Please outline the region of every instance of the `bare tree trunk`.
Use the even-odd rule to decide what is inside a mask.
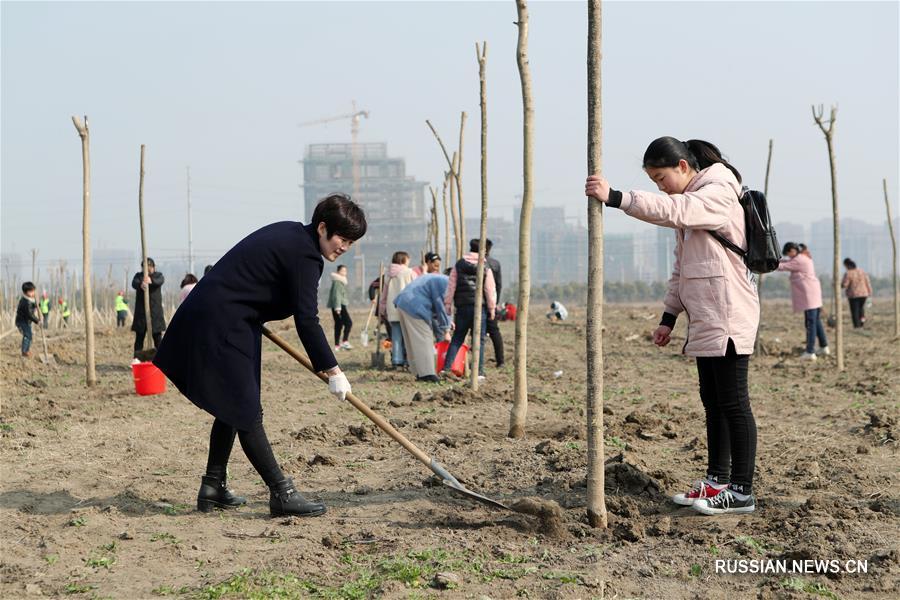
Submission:
[[[773,151],[773,139],[769,139],[768,153],[765,177],[764,182],[764,195],[768,201],[770,171]],[[760,340],[761,318],[760,324],[757,329],[755,339],[754,346],[760,354],[766,355],[768,352],[764,345],[760,344]],[[761,317],[762,305],[763,274],[758,274],[757,285],[758,298],[760,306],[760,317]]]
[[[142,144],[140,148],[139,197],[139,212],[140,230],[142,254],[142,268],[144,281],[145,283],[149,275],[147,257],[147,246],[145,232],[143,195],[145,170],[144,168],[145,156],[145,145]],[[147,287],[142,287],[143,295],[143,302],[145,313],[145,324],[144,349],[146,350],[152,347],[153,341],[153,332],[150,305],[150,284],[144,283]]]
[[[445,262],[450,262],[450,220],[447,195],[449,182],[449,173],[445,172],[442,188],[442,197],[444,220],[444,250],[443,257]]]
[[[90,210],[90,160],[88,119],[85,115],[83,123],[79,117],[73,116],[72,121],[82,142],[83,172],[83,299],[85,317],[86,349],[86,383],[88,387],[93,387],[97,382],[94,346],[94,334],[93,303],[91,285]]]
[[[587,441],[588,459],[587,482],[587,516],[590,526],[606,528],[608,523],[605,501],[605,477],[603,403],[604,376],[603,365],[603,336],[602,332],[603,316],[603,204],[589,199],[588,206],[588,221],[589,255],[586,347],[587,367]],[[602,68],[602,0],[588,0],[588,54],[587,59],[588,101],[588,174],[602,173]]]
[[[476,42],[476,57],[479,67],[480,111],[481,121],[481,206],[478,257],[476,275],[476,292],[472,333],[472,356],[471,387],[473,391],[477,391],[479,382],[478,377],[480,370],[484,367],[480,364],[482,316],[484,300],[484,282],[486,249],[488,193],[487,186],[487,120],[486,97],[486,40],[481,50]],[[460,150],[462,147],[462,139],[460,139]],[[462,211],[462,201],[459,207]]]
[[[523,191],[519,230],[519,274],[518,307],[515,332],[515,357],[514,396],[510,419],[509,437],[518,438],[524,437],[527,412],[527,328],[531,285],[530,278],[530,248],[531,220],[533,204],[533,122],[532,85],[527,56],[529,16],[526,0],[517,0],[518,30],[517,63],[520,76],[523,106]]]
[[[836,322],[835,328],[837,367],[839,371],[844,371],[842,307],[840,300],[840,280],[839,276],[840,260],[839,212],[836,179],[836,170],[833,143],[834,124],[836,119],[837,106],[831,106],[830,116],[827,125],[827,129],[823,120],[824,114],[824,107],[820,105],[818,112],[812,107],[813,116],[815,121],[825,136],[829,158],[832,194],[833,214],[833,232],[834,242],[832,291],[834,302],[834,310]]]
[[[466,252],[466,248],[468,248],[466,235],[463,198],[463,187],[461,181],[461,176],[463,161],[463,152],[464,128],[467,116],[464,110],[461,115],[459,134],[458,151],[458,157],[454,171],[456,181],[459,219],[460,243],[461,248],[460,253],[460,259],[462,254]]]
[[[437,194],[436,189],[432,186],[428,186],[432,197],[432,205],[430,213],[429,231],[428,236],[429,240],[428,249],[433,252],[438,252],[439,242],[439,231],[437,211]]]
[[[900,286],[898,286],[897,257],[897,244],[893,227],[892,216],[888,196],[887,184],[886,179],[883,179],[883,185],[889,231],[892,244],[892,276],[894,299],[894,335],[900,337]]]
[[[458,212],[461,206],[461,199],[458,205],[455,200],[457,191],[461,189],[460,181],[458,171],[461,157],[455,152],[452,160],[441,138],[434,127],[428,119],[426,123],[432,132],[438,143],[447,162],[451,177],[450,184],[450,197],[451,211],[454,221],[454,230],[457,246],[457,260],[462,257],[463,228],[461,223],[457,224],[457,220],[461,220],[462,214]],[[461,116],[460,137],[460,152],[461,152],[463,137],[463,129],[466,116],[464,111]]]
[[[457,161],[457,154],[454,152],[451,165],[450,186],[450,206],[453,222],[455,241],[455,255],[454,262],[462,257],[462,241],[459,224],[458,205],[456,200],[457,188],[457,180],[453,173],[456,167]]]

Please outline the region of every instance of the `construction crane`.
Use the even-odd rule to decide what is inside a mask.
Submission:
[[[368,118],[370,113],[368,110],[358,110],[355,99],[352,103],[352,112],[345,114],[298,123],[298,127],[304,127],[318,125],[343,120],[350,119],[351,123],[351,152],[352,166],[353,188],[353,197],[355,201],[359,201],[360,182],[358,138],[359,130],[359,125],[361,118]]]

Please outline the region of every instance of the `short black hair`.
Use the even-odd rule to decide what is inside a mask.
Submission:
[[[797,244],[793,242],[788,242],[784,244],[782,251],[782,255],[786,255],[792,250],[797,250],[799,253],[799,248]]]
[[[195,284],[199,282],[196,276],[188,272],[181,282],[180,287],[185,287],[186,285]]]
[[[849,269],[853,269],[858,268],[856,264],[853,260],[849,258],[845,258],[843,262],[844,266]]]
[[[336,265],[335,272],[342,270],[340,269],[347,269],[347,265],[343,264]]]
[[[147,266],[150,267],[155,267],[155,263],[153,259],[149,257],[147,259]],[[143,268],[143,260],[141,263],[141,268]]]
[[[317,204],[311,219],[311,224],[316,228],[321,221],[325,223],[328,240],[336,234],[350,241],[356,241],[365,235],[367,228],[367,223],[364,211],[345,194],[335,193],[324,198]]]
[[[479,238],[475,238],[470,240],[470,252],[479,252],[480,239]],[[485,239],[485,245],[486,253],[489,253],[493,245],[491,239]]]
[[[441,258],[439,254],[435,252],[429,252],[425,254],[424,259],[426,263],[429,263],[434,261],[435,260],[441,260]]]
[[[209,264],[211,265],[206,265],[204,269],[204,276],[208,274],[213,269],[213,265]]]
[[[27,281],[23,283],[21,287],[23,294],[27,294],[27,293],[36,289],[34,284],[30,281]]]

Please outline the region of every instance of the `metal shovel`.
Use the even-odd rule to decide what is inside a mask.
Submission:
[[[507,505],[467,489],[437,461],[426,454],[411,442],[382,417],[349,392],[346,399],[358,410],[389,436],[401,445],[418,460],[424,464],[442,480],[443,484],[447,486],[452,490],[468,498],[496,508],[511,510]],[[326,383],[329,378],[323,373],[316,373],[309,359],[276,334],[263,327],[262,332],[265,336]]]

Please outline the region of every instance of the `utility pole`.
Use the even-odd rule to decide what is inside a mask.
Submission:
[[[187,193],[188,237],[188,245],[189,273],[195,274],[194,267],[194,259],[192,235],[192,219],[191,196],[191,186],[190,167],[186,166],[187,180]]]
[[[38,249],[31,249],[32,259],[32,267],[31,280],[33,283],[36,279],[36,257],[38,253]]]

